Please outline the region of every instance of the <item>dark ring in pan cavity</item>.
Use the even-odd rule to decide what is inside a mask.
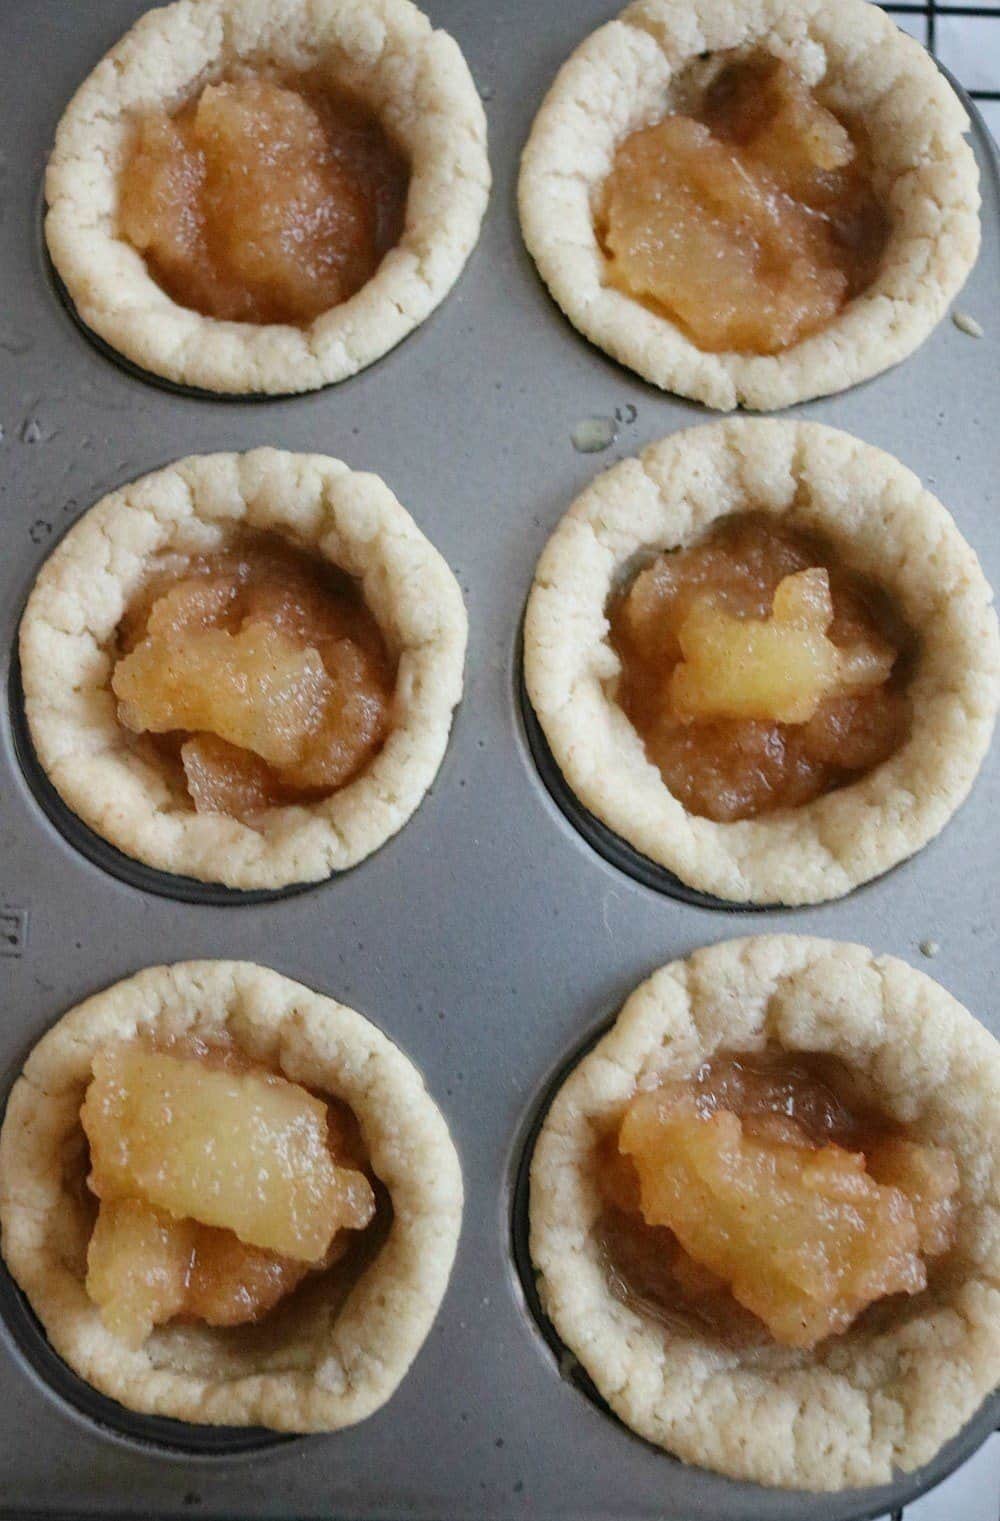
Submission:
[[[302,1438],[259,1427],[208,1426],[134,1412],[103,1394],[74,1372],[52,1347],[32,1307],[0,1256],[0,1346],[5,1342],[15,1362],[52,1397],[105,1436],[170,1458],[233,1458],[263,1452]],[[3,1076],[0,1115],[1,1124],[9,1093],[21,1070],[20,1061]]]
[[[569,1383],[633,1441],[639,1443],[671,1466],[682,1460],[638,1435],[611,1409],[574,1353],[565,1345],[542,1307],[530,1250],[530,1173],[535,1145],[551,1105],[569,1075],[614,1024],[618,1009],[585,1036],[533,1094],[514,1144],[507,1179],[509,1246],[526,1313],[551,1357],[554,1374]],[[1000,1388],[988,1398],[967,1424],[924,1467],[898,1476],[892,1483],[871,1488],[828,1492],[774,1489],[704,1471],[709,1480],[734,1486],[747,1494],[754,1521],[785,1521],[808,1514],[812,1521],[898,1521],[903,1509],[940,1484],[966,1462],[995,1433],[1000,1433]],[[705,1515],[712,1514],[711,1501],[706,1501]],[[768,1498],[775,1500],[775,1510],[768,1507]]]
[[[525,743],[539,777],[558,808],[584,841],[611,865],[644,887],[694,907],[732,913],[794,913],[816,908],[817,904],[785,905],[777,902],[759,903],[723,899],[690,887],[666,868],[643,854],[589,811],[570,787],[552,753],[527,691],[523,671],[523,615],[515,649],[514,681],[516,706],[520,715]],[[851,897],[899,871],[908,864],[908,858],[897,863],[880,875],[860,884],[843,897]]]
[[[106,1436],[179,1458],[230,1458],[260,1453],[298,1439],[292,1436],[258,1427],[201,1426],[170,1418],[139,1414],[108,1398],[76,1374],[54,1351],[26,1298],[0,1260],[0,1321],[18,1359],[49,1393]]]
[[[275,403],[300,401],[312,395],[346,385],[358,376],[348,376],[302,392],[238,392],[216,391],[174,381],[138,365],[95,332],[83,319],[51,258],[44,235],[44,224],[46,212],[44,193],[40,191],[38,224],[40,245],[39,253],[46,279],[58,303],[69,316],[80,335],[106,360],[137,381],[182,398],[206,402],[241,404]],[[362,368],[357,374],[361,375],[385,360],[413,336],[415,329],[408,333],[386,354]],[[430,313],[421,326],[432,319],[434,313]]]
[[[64,801],[37,757],[26,713],[18,645],[23,606],[18,616],[8,673],[7,692],[11,744],[17,764],[35,802],[64,839],[84,858],[108,874],[141,891],[182,902],[217,907],[253,906],[292,898],[323,887],[358,870],[396,840],[399,828],[353,865],[329,873],[325,878],[289,883],[278,888],[240,889],[154,868],[126,854],[88,826]],[[451,742],[462,704],[458,705],[453,713],[446,752],[424,795],[431,796],[451,752]],[[57,547],[53,541],[48,552]]]

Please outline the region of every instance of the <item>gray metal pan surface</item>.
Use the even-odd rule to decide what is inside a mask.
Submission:
[[[66,312],[45,260],[40,230],[40,179],[56,123],[74,87],[144,8],[146,0],[5,0],[0,239],[5,298],[0,323],[0,649],[12,660],[19,614],[38,567],[61,533],[108,489],[187,453],[270,444],[326,452],[383,476],[458,573],[472,622],[466,694],[436,786],[405,830],[362,866],[322,886],[269,901],[239,901],[194,887],[171,897],[74,833],[33,774],[17,715],[16,669],[8,672],[13,709],[0,728],[0,965],[5,973],[0,1045],[0,1093],[5,1094],[32,1043],[72,1004],[145,964],[201,956],[253,958],[356,1006],[415,1059],[447,1115],[465,1172],[467,1214],[452,1283],[433,1333],[392,1402],[360,1427],[329,1437],[274,1441],[267,1433],[201,1434],[134,1419],[66,1378],[9,1280],[0,1285],[0,1516],[305,1518],[664,1521],[838,1521],[890,1513],[943,1476],[998,1423],[990,1407],[926,1470],[881,1490],[817,1497],[767,1491],[684,1466],[632,1437],[573,1380],[534,1311],[524,1257],[523,1158],[552,1081],[655,965],[728,936],[786,929],[862,942],[922,964],[998,1034],[994,832],[1000,797],[1000,752],[995,750],[964,810],[915,860],[839,904],[793,912],[718,911],[649,886],[591,847],[551,795],[535,764],[519,699],[518,646],[521,614],[537,556],[564,509],[596,470],[668,432],[709,418],[702,409],[661,395],[583,342],[550,302],[519,239],[514,196],[518,155],[544,90],[573,45],[616,9],[608,0],[426,0],[433,19],[460,40],[487,105],[495,186],[481,241],[459,285],[440,310],[401,347],[351,382],[300,399],[242,402],[191,397],[136,376],[95,346]],[[959,304],[987,329],[977,341],[946,320],[910,362],[862,388],[797,409],[888,449],[917,471],[951,509],[994,585],[1000,582],[997,416],[998,179],[987,136],[975,126],[984,192],[984,250]],[[602,455],[577,453],[571,430],[593,415],[616,419],[617,439]],[[924,962],[919,946],[932,940],[940,953]]]

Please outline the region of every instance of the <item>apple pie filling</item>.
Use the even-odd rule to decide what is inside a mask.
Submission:
[[[143,255],[151,275],[175,302],[209,317],[255,323],[306,324],[358,292],[402,235],[409,179],[409,165],[369,108],[313,76],[280,76],[246,70],[208,85],[173,114],[157,108],[140,117],[121,179],[119,218],[122,236]]]
[[[602,1251],[614,1292],[674,1326],[707,1329],[724,1340],[747,1345],[774,1343],[803,1348],[846,1330],[867,1307],[894,1295],[916,1295],[927,1286],[929,1264],[947,1254],[955,1236],[959,1175],[952,1151],[914,1139],[861,1102],[848,1067],[833,1058],[769,1049],[762,1052],[719,1054],[704,1063],[692,1078],[636,1092],[594,1153],[603,1208],[600,1230]]]
[[[110,1046],[96,1054],[80,1117],[89,1150],[88,1190],[99,1202],[87,1254],[86,1290],[108,1327],[130,1345],[139,1347],[157,1325],[180,1320],[230,1327],[259,1321],[309,1275],[326,1270],[346,1254],[376,1217],[376,1197],[357,1121],[347,1105],[312,1093],[248,1058],[225,1038],[211,1044],[189,1037],[153,1046],[137,1039]]]
[[[118,627],[111,683],[120,723],[142,750],[166,769],[182,798],[199,812],[220,813],[248,822],[267,807],[320,800],[358,775],[382,747],[390,726],[394,669],[384,639],[354,580],[334,567],[276,537],[243,537],[224,551],[202,556],[171,556],[150,577]]]
[[[777,354],[825,326],[875,279],[888,237],[887,217],[870,180],[870,157],[863,128],[839,119],[788,64],[772,56],[752,53],[725,57],[720,70],[691,106],[631,133],[619,147],[597,211],[596,228],[611,285],[675,322],[701,351]]]
[[[887,759],[906,738],[910,714],[906,689],[911,639],[884,592],[842,565],[832,547],[754,512],[723,519],[693,546],[661,555],[613,597],[608,610],[611,643],[621,662],[614,694],[670,791],[690,813],[725,823],[799,806],[859,777]]]

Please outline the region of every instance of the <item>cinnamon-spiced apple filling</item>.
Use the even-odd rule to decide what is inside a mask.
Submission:
[[[380,750],[391,723],[394,665],[376,622],[354,581],[335,567],[273,535],[244,534],[223,551],[200,556],[167,555],[149,577],[117,628],[111,681],[119,722],[149,756],[155,757],[198,812],[221,813],[247,822],[267,807],[319,800],[356,777]]]
[[[563,1344],[579,1359],[601,1397],[633,1431],[682,1458],[739,1479],[806,1490],[858,1489],[927,1463],[994,1390],[1000,1365],[996,1224],[1000,1046],[943,988],[904,963],[854,945],[781,934],[720,942],[659,968],[630,994],[613,1025],[576,1065],[550,1103],[530,1161],[530,1248],[542,1308]]]
[[[725,54],[709,62],[714,75],[705,87],[689,89],[685,107],[631,133],[619,146],[600,198],[596,226],[611,284],[677,324],[699,349],[710,352],[779,353],[827,324],[875,279],[890,228],[870,180],[870,157],[863,126],[841,120],[788,64],[769,54]]]
[[[247,1057],[222,1035],[209,1044],[191,1035],[159,1043],[133,1038],[98,1051],[80,1114],[88,1154],[87,1192],[98,1200],[87,1252],[86,1290],[109,1330],[133,1347],[141,1346],[155,1326],[181,1320],[228,1328],[260,1321],[310,1276],[324,1272],[351,1253],[356,1258],[390,1212],[389,1200],[370,1170],[356,1117],[345,1103],[315,1094]]]
[[[593,1163],[604,1204],[598,1235],[612,1292],[680,1332],[711,1333],[731,1345],[810,1347],[845,1330],[872,1305],[921,1292],[955,1240],[959,1173],[951,1150],[909,1138],[904,1126],[890,1123],[860,1099],[849,1068],[836,1058],[770,1049],[752,1053],[719,1053],[703,1063],[692,1077],[638,1090],[594,1150]]]
[[[555,300],[580,332],[613,358],[661,388],[726,411],[741,405],[765,412],[838,391],[883,372],[912,353],[944,316],[975,262],[980,242],[978,172],[962,104],[924,49],[869,0],[767,0],[635,0],[584,39],[559,70],[534,121],[521,161],[517,200],[526,244]]]
[[[177,110],[151,109],[139,118],[120,182],[120,234],[142,254],[155,281],[178,303],[210,317],[245,322],[305,325],[358,292],[402,235],[409,179],[408,161],[366,105],[315,74],[297,75],[243,67],[203,87]]]
[[[686,811],[721,822],[755,817],[778,809],[800,806],[874,769],[899,747],[908,733],[910,711],[906,688],[914,641],[886,596],[875,584],[843,567],[832,545],[751,511],[721,520],[695,544],[657,557],[612,597],[608,611],[611,642],[622,665],[612,693],[641,737],[647,755]]]

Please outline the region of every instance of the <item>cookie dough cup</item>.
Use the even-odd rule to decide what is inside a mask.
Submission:
[[[398,831],[415,811],[439,769],[462,686],[467,620],[460,590],[448,567],[381,479],[321,455],[299,455],[267,448],[246,453],[193,456],[112,492],[82,517],[43,565],[21,620],[20,659],[26,715],[37,759],[66,804],[95,832],[128,855],[162,871],[243,889],[273,889],[297,882],[317,881],[364,859]],[[381,748],[354,778],[318,801],[266,808],[251,825],[220,813],[196,812],[156,756],[145,755],[120,720],[111,681],[115,660],[113,642],[124,615],[158,566],[172,557],[218,554],[247,532],[274,535],[352,577],[396,664],[387,735]]]
[[[431,1328],[447,1284],[460,1230],[463,1192],[459,1162],[443,1118],[409,1060],[363,1016],[270,970],[245,962],[215,961],[149,968],[97,994],[66,1014],[34,1048],[11,1094],[0,1140],[0,1218],[4,1257],[59,1355],[90,1385],[134,1411],[205,1424],[262,1425],[285,1431],[329,1431],[360,1421],[384,1404],[404,1377]],[[210,1044],[226,1038],[244,1055],[320,1096],[343,1101],[354,1111],[371,1166],[392,1202],[388,1234],[353,1282],[345,1285],[335,1268],[298,1291],[301,1295],[255,1326],[218,1329],[203,1323],[160,1325],[138,1350],[110,1331],[84,1285],[91,1220],[80,1185],[85,1143],[79,1112],[97,1054],[118,1041],[165,1041],[192,1036]]]
[[[348,377],[386,353],[424,320],[449,293],[476,242],[490,184],[484,111],[460,48],[407,0],[319,0],[180,0],[148,13],[119,41],[78,90],[60,121],[46,176],[46,237],[52,260],[83,322],[110,346],[142,368],[173,382],[218,392],[275,394],[307,391]],[[159,108],[171,112],[209,81],[219,80],[242,64],[317,77],[362,98],[409,160],[410,180],[403,233],[359,291],[303,326],[218,320],[176,303],[153,278],[142,255],[120,234],[120,179],[141,113]]]
[[[862,947],[797,936],[770,936],[722,943],[661,968],[629,997],[610,1032],[585,1056],[557,1093],[540,1132],[531,1167],[530,1246],[544,1310],[612,1408],[638,1434],[692,1463],[763,1484],[826,1490],[886,1482],[895,1468],[911,1469],[925,1462],[969,1419],[1000,1378],[1000,1255],[995,1224],[1000,1203],[1000,1049],[991,1035],[939,985],[895,958],[875,956]],[[771,1344],[743,1350],[691,1325],[681,1329],[613,1292],[598,1235],[602,1202],[592,1163],[595,1146],[636,1091],[692,1076],[714,1053],[758,1051],[768,1045],[787,1053],[816,1052],[844,1063],[880,1112],[919,1142],[952,1149],[959,1172],[957,1227],[948,1268],[916,1297],[885,1301],[886,1314],[803,1350]]]
[[[825,5],[814,0],[767,0],[753,5],[722,0],[638,0],[584,41],[562,68],[539,111],[523,155],[518,198],[524,239],[553,297],[580,332],[619,361],[660,387],[719,409],[773,409],[849,387],[886,369],[911,354],[929,334],[963,284],[979,250],[978,170],[964,135],[969,126],[963,107],[927,53],[868,0]],[[872,189],[889,216],[889,236],[875,279],[826,324],[775,355],[702,351],[672,320],[613,287],[594,222],[617,150],[629,135],[677,110],[687,111],[690,86],[713,68],[713,54],[773,55],[790,66],[837,116],[863,124],[870,145]]]
[[[991,594],[975,555],[942,505],[894,458],[839,431],[815,423],[733,419],[672,435],[598,477],[574,503],[547,544],[538,565],[525,619],[524,670],[528,695],[563,777],[583,806],[631,845],[694,888],[731,901],[796,905],[837,898],[914,853],[940,831],[967,795],[990,742],[1000,688],[1000,648]],[[609,641],[608,600],[644,562],[660,552],[696,544],[718,520],[749,511],[829,543],[846,569],[867,576],[886,592],[915,640],[906,690],[912,707],[908,735],[884,763],[810,802],[729,823],[690,814],[668,788],[614,695],[622,664]]]

